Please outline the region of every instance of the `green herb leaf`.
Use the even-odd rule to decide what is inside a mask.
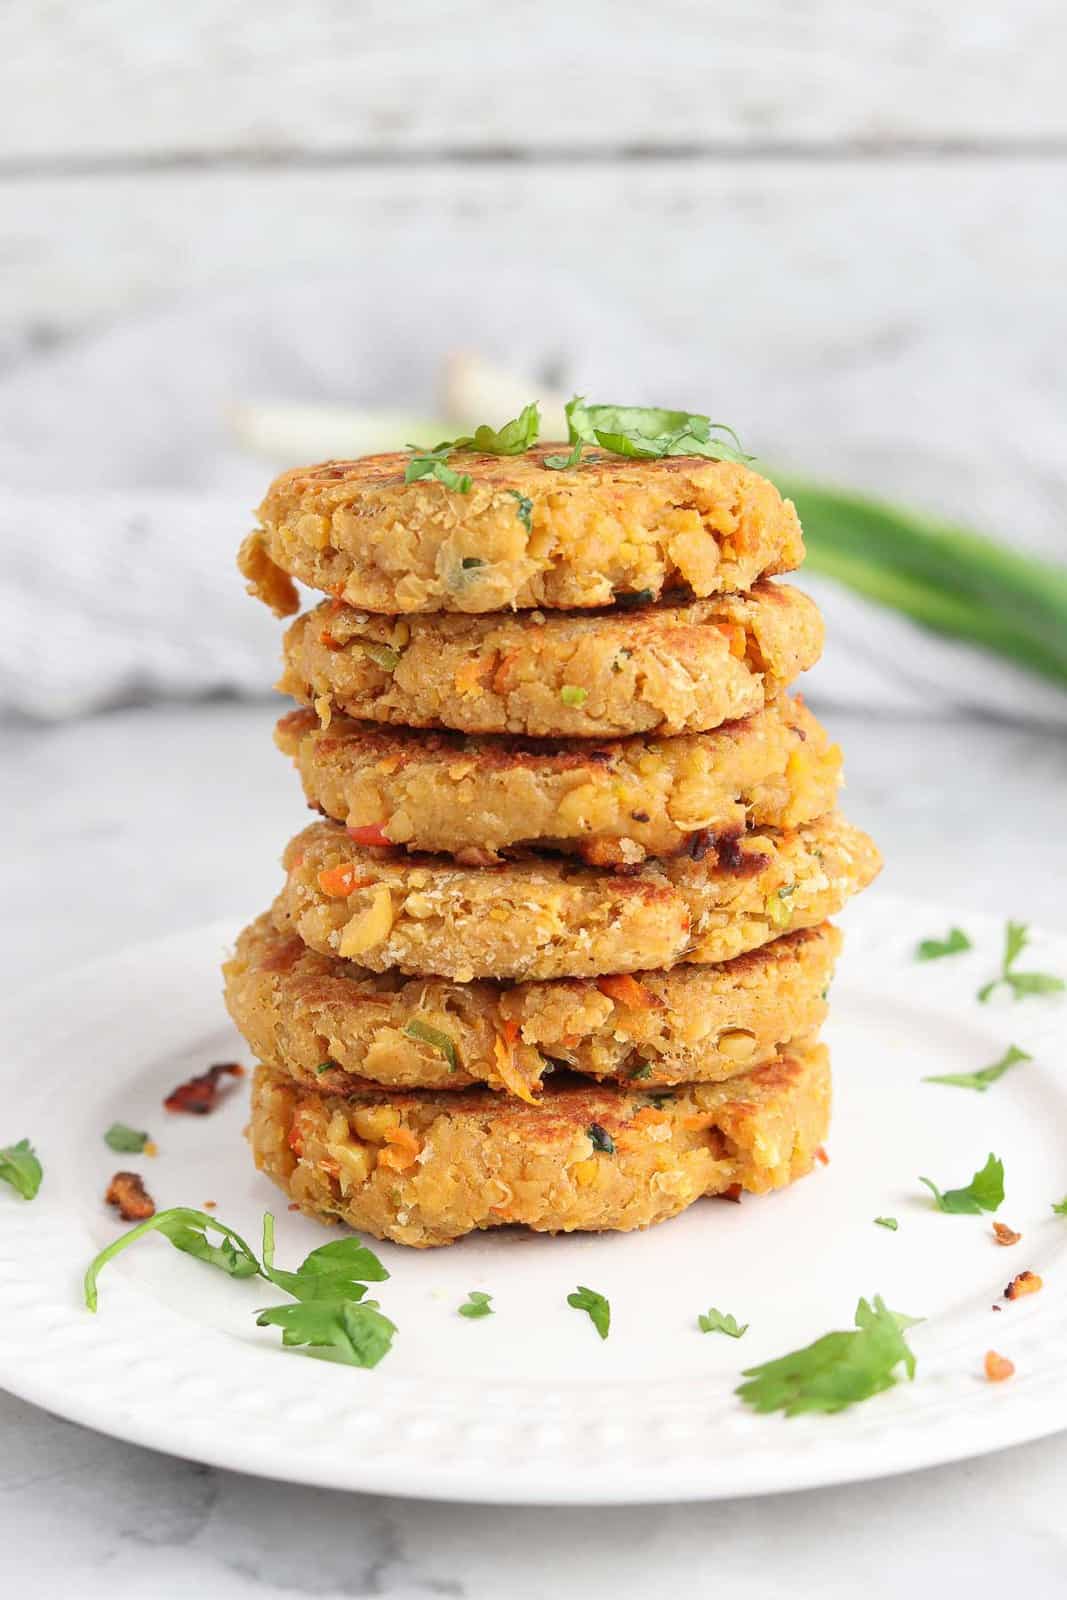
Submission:
[[[1052,1203],[1051,1209],[1058,1215],[1067,1216],[1067,1196],[1060,1203]]]
[[[651,1063],[647,1061],[631,1070],[629,1076],[631,1080],[641,1080],[650,1078],[652,1074],[652,1068]]]
[[[931,1190],[940,1211],[950,1214],[979,1214],[983,1212],[995,1212],[1003,1202],[1005,1194],[1003,1162],[991,1153],[984,1167],[976,1171],[969,1185],[942,1193],[932,1181],[923,1176],[918,1180]]]
[[[601,1339],[606,1341],[610,1328],[610,1305],[607,1298],[586,1286],[579,1285],[577,1290],[567,1296],[567,1303],[572,1307],[587,1313]]]
[[[899,1225],[896,1218],[887,1216],[879,1216],[874,1219],[875,1224],[894,1232],[898,1230]]]
[[[1033,1060],[1032,1055],[1012,1044],[997,1062],[971,1073],[947,1074],[924,1077],[922,1081],[971,1089],[984,1092],[1013,1066],[1019,1063]]]
[[[543,466],[551,470],[559,471],[573,469],[580,464],[581,457],[586,441],[578,437],[573,444],[572,450],[567,455],[559,454],[548,455],[543,458]]]
[[[712,1306],[707,1313],[698,1315],[698,1326],[703,1333],[720,1332],[734,1339],[740,1339],[751,1324],[739,1325],[732,1314],[725,1314]]]
[[[1009,987],[1015,1000],[1035,995],[1044,995],[1062,992],[1067,986],[1064,979],[1048,974],[1032,972],[1017,973],[1013,970],[1015,961],[1029,942],[1029,930],[1026,924],[1007,921],[1005,929],[1005,939],[1000,974],[979,988],[977,999],[984,1004],[1001,984]]]
[[[735,433],[725,424],[713,423],[707,416],[668,409],[590,404],[578,395],[565,407],[571,442],[595,443],[611,453],[629,458],[656,459],[668,456],[693,455],[718,460],[748,461],[754,458],[745,454]]]
[[[458,1068],[458,1055],[454,1041],[450,1035],[417,1018],[405,1026],[404,1032],[407,1036],[429,1045],[440,1053],[446,1059],[450,1072],[455,1072]]]
[[[584,687],[573,685],[563,685],[560,690],[560,696],[562,703],[570,707],[582,707],[588,696],[588,690]]]
[[[390,1350],[396,1325],[382,1313],[376,1302],[344,1299],[339,1301],[311,1301],[266,1308],[257,1315],[257,1326],[279,1326],[282,1330],[282,1341],[285,1346],[305,1345],[333,1349],[345,1363],[364,1368],[374,1368]]]
[[[126,1232],[103,1249],[88,1266],[84,1281],[85,1303],[91,1311],[97,1310],[97,1279],[102,1268],[124,1250],[150,1233],[161,1233],[176,1248],[210,1264],[236,1278],[250,1277],[260,1272],[259,1262],[245,1241],[236,1232],[208,1214],[189,1208],[179,1207],[160,1212]],[[209,1229],[222,1235],[222,1243],[214,1246],[205,1235]]]
[[[595,1150],[607,1154],[614,1154],[616,1150],[615,1142],[609,1133],[598,1123],[592,1122],[586,1130]]]
[[[833,1413],[885,1391],[897,1382],[897,1369],[902,1365],[909,1379],[914,1377],[916,1362],[902,1332],[916,1321],[888,1310],[880,1296],[875,1296],[872,1305],[862,1298],[856,1310],[856,1330],[829,1333],[808,1346],[746,1370],[736,1393],[761,1414],[781,1410],[788,1416],[809,1412]]]
[[[365,655],[382,670],[393,673],[400,662],[400,652],[386,645],[376,642],[362,642],[361,647]]]
[[[10,1185],[26,1200],[34,1200],[39,1190],[43,1175],[43,1169],[28,1139],[24,1138],[13,1145],[0,1148],[0,1180]]]
[[[531,446],[538,438],[540,429],[540,415],[538,403],[534,402],[525,406],[517,418],[511,420],[497,431],[485,424],[477,427],[473,435],[460,437],[452,441],[445,441],[435,447],[435,451],[469,449],[484,453],[503,456],[520,454]]]
[[[972,949],[972,942],[964,931],[954,926],[944,939],[928,938],[921,941],[916,948],[915,958],[920,961],[929,961]]]
[[[147,1132],[135,1130],[122,1123],[113,1123],[103,1136],[106,1144],[114,1151],[125,1153],[142,1153],[150,1137]]]
[[[527,533],[532,533],[532,518],[533,504],[532,499],[523,495],[518,490],[510,489],[505,492],[517,500],[517,514]]]
[[[494,1314],[490,1303],[492,1298],[491,1294],[481,1291],[470,1291],[466,1302],[458,1306],[458,1314],[469,1319],[478,1319]]]
[[[336,1064],[331,1060],[327,1060],[317,1065],[315,1071],[317,1075],[321,1075],[334,1068]]]
[[[268,1212],[263,1220],[263,1276],[302,1302],[361,1300],[365,1294],[367,1282],[384,1282],[390,1275],[375,1254],[354,1237],[337,1240],[313,1250],[295,1272],[277,1269],[274,1264],[274,1217]]]
[[[418,452],[418,446],[408,445],[408,449],[416,452],[405,467],[404,482],[409,483],[431,476],[450,489],[465,494],[470,492],[473,481],[469,474],[459,473],[447,465],[447,458],[451,451],[451,445],[443,445],[431,451]]]

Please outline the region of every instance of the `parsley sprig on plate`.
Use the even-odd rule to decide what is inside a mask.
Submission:
[[[925,1076],[923,1082],[953,1086],[984,1092],[1013,1066],[1034,1059],[1029,1053],[1013,1044],[1009,1046],[1002,1056],[995,1062],[988,1066],[971,1073],[954,1073]]]
[[[33,1200],[39,1191],[43,1175],[43,1169],[29,1140],[24,1138],[12,1145],[0,1148],[0,1180],[8,1184],[26,1200]]]
[[[901,1366],[910,1380],[915,1376],[916,1359],[904,1337],[904,1331],[920,1320],[890,1311],[880,1296],[875,1296],[872,1304],[862,1298],[857,1307],[854,1330],[832,1332],[796,1351],[746,1370],[736,1393],[758,1412],[783,1411],[788,1417],[806,1412],[837,1412],[894,1386]]]
[[[160,1212],[116,1239],[96,1256],[87,1270],[84,1285],[86,1306],[95,1313],[98,1302],[97,1280],[103,1267],[126,1249],[150,1233],[159,1233],[175,1247],[235,1278],[262,1277],[293,1297],[293,1303],[263,1308],[257,1314],[257,1325],[281,1327],[283,1346],[305,1345],[332,1350],[339,1359],[354,1366],[374,1367],[389,1351],[396,1328],[375,1301],[365,1299],[367,1283],[387,1280],[389,1274],[377,1257],[355,1237],[334,1241],[311,1252],[293,1273],[276,1267],[274,1257],[274,1217],[268,1212],[263,1219],[262,1263],[239,1233],[214,1217],[194,1209],[181,1207]],[[221,1236],[218,1244],[208,1238],[209,1230]]]
[[[1017,972],[1014,964],[1029,942],[1029,925],[1020,922],[1008,921],[1005,928],[1004,946],[999,974],[980,988],[976,997],[984,1004],[1001,985],[1007,986],[1016,1001],[1028,997],[1062,992],[1067,986],[1064,979],[1054,975],[1038,972]]]
[[[1003,1161],[991,1153],[985,1165],[975,1173],[967,1186],[942,1192],[933,1181],[923,1176],[919,1179],[933,1194],[938,1209],[947,1214],[979,1214],[983,1212],[995,1212],[1003,1202],[1005,1195]]]
[[[579,1285],[577,1290],[567,1295],[567,1304],[576,1309],[585,1311],[601,1339],[606,1340],[609,1334],[611,1317],[610,1303],[606,1297],[589,1287]]]

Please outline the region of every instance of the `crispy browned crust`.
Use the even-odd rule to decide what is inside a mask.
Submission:
[[[342,1090],[354,1077],[393,1087],[419,1086],[453,1091],[475,1083],[532,1095],[554,1067],[569,1067],[588,1075],[657,1084],[726,1079],[775,1057],[791,1040],[817,1032],[825,1017],[827,991],[841,939],[832,925],[793,933],[727,963],[642,973],[634,979],[578,979],[508,984],[406,978],[395,971],[377,975],[344,960],[309,951],[298,938],[280,933],[263,916],[245,930],[224,970],[226,1002],[233,1020],[259,1058],[311,1086]],[[440,1047],[420,1036],[427,1028],[451,1041],[455,1051],[455,1071]]]
[[[479,862],[524,845],[537,844],[579,854],[596,865],[632,864],[648,857],[706,850],[710,835],[740,834],[746,826],[795,827],[833,809],[840,780],[841,752],[798,697],[778,699],[756,715],[710,732],[660,740],[641,735],[610,742],[529,740],[385,728],[340,717],[323,730],[313,712],[301,710],[282,718],[275,733],[278,745],[298,766],[308,801],[326,815],[356,828],[380,825],[385,840],[411,849],[459,855],[473,850]]]
[[[514,615],[381,617],[330,600],[298,619],[285,636],[285,669],[277,689],[317,709],[325,724],[335,712],[380,723],[542,737],[612,737],[644,732],[664,736],[703,731],[752,714],[819,659],[823,640],[822,620],[814,601],[790,586],[766,582],[744,595],[724,595],[708,600],[579,613],[533,611]]]
[[[559,1080],[536,1106],[474,1089],[458,1094],[388,1094],[363,1088],[344,1096],[311,1092],[265,1066],[256,1071],[249,1135],[256,1163],[310,1216],[345,1224],[416,1248],[449,1243],[473,1230],[518,1223],[539,1231],[630,1230],[663,1221],[702,1197],[741,1188],[759,1193],[782,1187],[809,1171],[828,1130],[831,1093],[826,1047],[807,1041],[777,1061],[723,1085],[683,1085],[666,1098],[569,1078]]]
[[[847,899],[867,886],[880,868],[880,856],[871,839],[835,812],[795,830],[751,832],[719,853],[713,846],[700,862],[683,855],[621,873],[579,864],[574,858],[531,855],[491,867],[465,867],[450,858],[362,848],[337,823],[317,821],[291,841],[283,857],[287,881],[272,910],[275,926],[325,955],[350,957],[372,971],[444,976],[464,983],[476,978],[536,980],[596,976],[672,966],[680,961],[720,962],[762,945],[786,931],[815,926],[840,911]]]
[[[251,588],[277,611],[285,611],[289,599],[270,566],[362,609],[390,614],[443,611],[482,612],[535,607],[582,609],[612,604],[619,594],[647,593],[652,599],[675,587],[700,596],[747,589],[760,577],[795,569],[804,556],[796,510],[769,481],[743,465],[684,457],[638,462],[591,451],[577,471],[555,472],[543,467],[544,456],[564,447],[546,443],[513,458],[458,452],[449,464],[473,478],[471,492],[463,495],[430,478],[404,484],[408,453],[394,453],[289,470],[276,479],[259,509],[260,526],[243,544],[239,561]]]

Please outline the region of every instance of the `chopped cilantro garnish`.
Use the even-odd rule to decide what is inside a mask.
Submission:
[[[922,1177],[918,1179],[933,1193],[938,1209],[949,1214],[979,1214],[983,1212],[995,1212],[1002,1203],[1005,1195],[1003,1162],[991,1153],[984,1167],[976,1171],[968,1186],[943,1192],[928,1178]]]
[[[466,1302],[458,1306],[458,1314],[469,1319],[478,1319],[494,1314],[490,1303],[492,1299],[491,1294],[481,1291],[470,1291]]]
[[[406,447],[415,452],[405,467],[404,480],[409,483],[428,477],[434,477],[447,488],[465,494],[471,492],[472,480],[469,474],[458,473],[447,465],[447,458],[451,451],[451,446],[445,445],[430,451],[419,451],[417,446]]]
[[[274,1217],[267,1212],[263,1222],[262,1264],[261,1275],[296,1299],[305,1302],[317,1301],[362,1300],[368,1282],[384,1282],[390,1275],[376,1255],[355,1237],[335,1240],[310,1252],[298,1269],[291,1272],[276,1268],[274,1262]]]
[[[582,452],[585,444],[584,440],[576,438],[570,451],[567,455],[559,454],[548,455],[543,458],[543,466],[551,470],[559,471],[572,469],[579,465]]]
[[[926,1077],[921,1081],[972,1089],[983,1093],[1013,1066],[1019,1063],[1033,1060],[1032,1055],[1012,1044],[997,1062],[971,1073],[932,1075]]]
[[[111,1242],[90,1263],[84,1279],[85,1304],[92,1311],[97,1310],[97,1279],[102,1268],[128,1247],[153,1232],[162,1234],[176,1248],[216,1267],[231,1276],[241,1278],[257,1275],[261,1270],[257,1258],[240,1235],[210,1215],[190,1208],[178,1207],[159,1212]],[[209,1229],[223,1236],[220,1245],[212,1244],[206,1235]]]
[[[473,434],[442,443],[435,447],[435,451],[472,449],[479,452],[503,456],[520,454],[531,446],[539,437],[540,423],[539,405],[535,402],[525,406],[518,417],[507,422],[498,431],[484,424],[476,428]]]
[[[854,1330],[829,1333],[807,1346],[746,1370],[736,1394],[762,1414],[781,1409],[788,1417],[806,1412],[833,1413],[885,1391],[897,1382],[897,1370],[902,1364],[909,1379],[914,1377],[916,1361],[902,1333],[918,1320],[888,1310],[880,1296],[875,1296],[872,1304],[862,1298],[857,1307]]]
[[[720,1332],[734,1339],[740,1339],[751,1325],[747,1323],[739,1326],[734,1316],[712,1307],[706,1314],[699,1314],[697,1319],[700,1330],[705,1333]]]
[[[1058,1215],[1067,1216],[1067,1196],[1063,1200],[1057,1203],[1052,1203],[1051,1209]]]
[[[532,518],[533,502],[529,497],[522,495],[518,490],[510,489],[506,491],[517,501],[517,514],[527,533],[532,532]]]
[[[583,705],[588,696],[588,690],[584,687],[573,685],[563,685],[560,691],[560,697],[564,705],[577,708]]]
[[[262,1309],[256,1319],[258,1326],[281,1326],[283,1346],[304,1345],[332,1349],[345,1363],[364,1368],[374,1368],[390,1350],[397,1326],[381,1312],[377,1302],[345,1299],[293,1303]]]
[[[43,1175],[43,1169],[28,1139],[24,1138],[13,1145],[0,1148],[0,1180],[10,1185],[26,1200],[34,1200],[39,1190]]]
[[[404,1033],[409,1037],[427,1044],[438,1051],[447,1061],[450,1073],[458,1069],[458,1055],[453,1038],[447,1033],[416,1018],[405,1026]]]
[[[937,959],[972,949],[972,942],[964,931],[954,926],[944,939],[930,938],[922,940],[916,947],[915,958],[919,961],[927,961]]]
[[[142,1153],[151,1136],[146,1132],[136,1130],[124,1124],[116,1122],[112,1124],[103,1136],[106,1144],[114,1151],[125,1153]]]
[[[586,403],[584,397],[576,396],[565,406],[571,443],[598,444],[610,453],[631,458],[656,459],[668,456],[694,455],[717,460],[747,461],[754,458],[745,454],[735,433],[726,424],[714,423],[707,416],[659,408],[631,407]]]
[[[586,1286],[578,1286],[578,1289],[567,1296],[567,1303],[572,1307],[586,1312],[602,1340],[607,1340],[610,1328],[610,1303],[604,1296]]]
[[[586,1130],[595,1150],[607,1154],[614,1154],[616,1149],[614,1141],[609,1133],[598,1123],[592,1121]]]
[[[886,1216],[879,1216],[874,1219],[875,1224],[891,1231],[897,1231],[899,1226],[897,1218]]]
[[[1031,996],[1062,992],[1067,986],[1064,979],[1048,974],[1036,972],[1015,972],[1014,966],[1015,961],[1029,942],[1029,933],[1027,924],[1007,921],[1000,974],[982,986],[976,996],[981,1003],[987,1002],[995,990],[1002,984],[1009,987],[1015,1000]]]

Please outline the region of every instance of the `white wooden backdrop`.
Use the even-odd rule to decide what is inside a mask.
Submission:
[[[498,292],[514,255],[566,273],[620,308],[619,340],[672,339],[706,365],[711,398],[780,458],[913,494],[929,503],[1063,549],[1067,486],[1063,428],[1067,390],[1067,24],[1062,0],[898,0],[875,7],[844,0],[674,0],[553,4],[241,0],[9,0],[0,11],[0,360],[10,363],[179,297],[376,259],[451,263],[457,294]]]

